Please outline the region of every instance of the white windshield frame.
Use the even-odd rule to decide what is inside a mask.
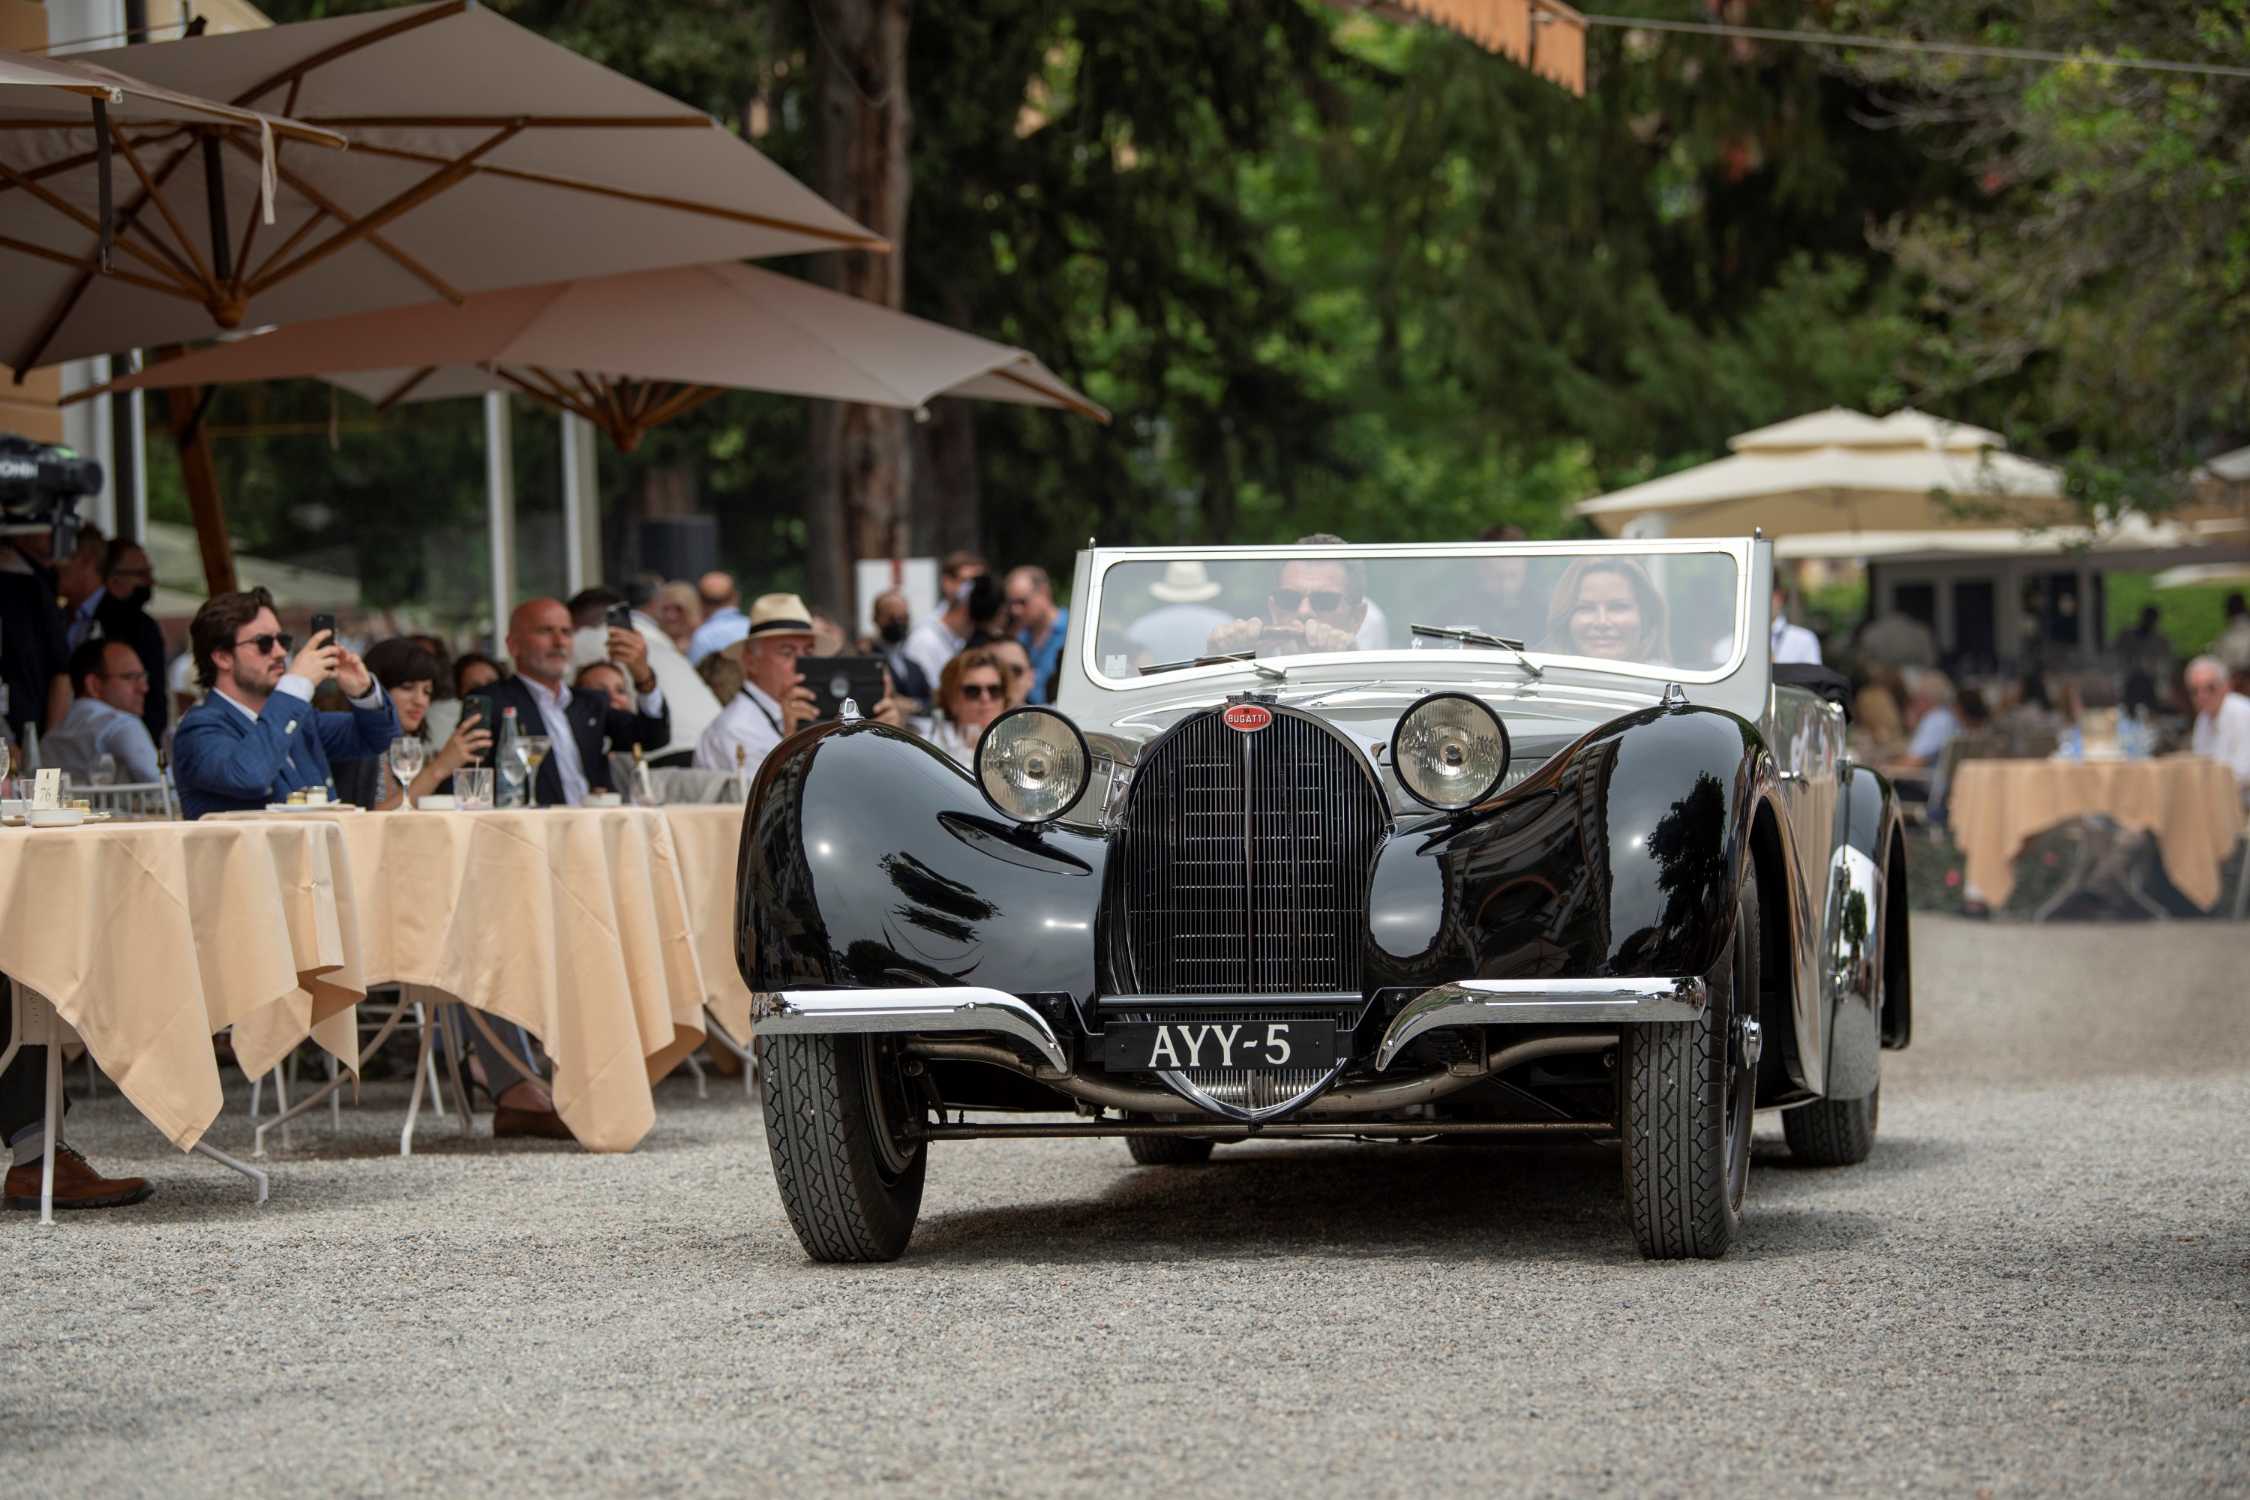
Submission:
[[[1457,561],[1487,556],[1574,557],[1610,554],[1627,557],[1713,555],[1729,557],[1737,567],[1731,655],[1723,664],[1698,670],[1682,664],[1642,664],[1546,652],[1527,642],[1525,654],[1542,666],[1659,683],[1705,684],[1723,681],[1738,672],[1749,655],[1754,542],[1749,538],[1678,539],[1320,546],[1161,547],[1095,550],[1091,556],[1086,599],[1074,602],[1073,623],[1081,635],[1078,663],[1091,685],[1116,692],[1143,690],[1155,683],[1178,684],[1212,679],[1262,675],[1248,662],[1181,668],[1154,676],[1114,677],[1103,673],[1095,650],[1107,572],[1116,565],[1193,561],[1209,564],[1324,559],[1371,561],[1400,558]],[[1302,654],[1272,659],[1272,664],[1288,670],[1361,663],[1395,676],[1403,665],[1433,666],[1438,661],[1499,666],[1521,673],[1512,652],[1463,643],[1459,651],[1397,648]]]

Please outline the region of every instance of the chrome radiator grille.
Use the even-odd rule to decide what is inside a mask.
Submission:
[[[1277,710],[1269,726],[1247,734],[1227,727],[1216,710],[1200,715],[1166,739],[1136,770],[1112,865],[1109,915],[1122,942],[1122,993],[1195,995],[1359,993],[1368,870],[1387,820],[1380,797],[1352,747],[1314,720]]]

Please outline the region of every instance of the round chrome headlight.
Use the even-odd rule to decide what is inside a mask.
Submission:
[[[998,716],[987,728],[978,743],[974,772],[988,802],[1004,816],[1025,823],[1045,823],[1066,814],[1085,793],[1092,761],[1083,736],[1067,718],[1045,707],[1023,706]]]
[[[1455,811],[1476,805],[1496,792],[1512,757],[1509,736],[1498,716],[1480,700],[1460,693],[1437,693],[1420,701],[1400,719],[1390,746],[1392,764],[1403,788],[1420,802],[1442,811]]]

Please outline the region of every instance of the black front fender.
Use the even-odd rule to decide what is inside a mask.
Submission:
[[[1756,728],[1733,714],[1704,706],[1646,709],[1615,719],[1566,748],[1531,778],[1480,812],[1404,828],[1382,849],[1371,886],[1369,971],[1376,986],[1424,986],[1462,977],[1505,979],[1572,976],[1634,978],[1702,975],[1714,966],[1733,927],[1733,898],[1745,863],[1754,811],[1772,782],[1771,758]]]
[[[769,752],[752,789],[738,870],[736,959],[751,990],[978,984],[1018,994],[1058,993],[1089,1001],[1095,988],[1094,935],[1106,851],[1101,838],[1060,828],[1030,829],[995,815],[967,774],[935,746],[902,730],[869,722],[809,728]]]

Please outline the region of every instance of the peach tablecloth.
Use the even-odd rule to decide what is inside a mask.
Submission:
[[[279,815],[328,823],[340,829],[352,869],[363,973],[370,984],[419,984],[523,1026],[539,1039],[553,1063],[551,1088],[558,1111],[582,1146],[595,1151],[630,1151],[654,1124],[651,1080],[663,1076],[702,1041],[705,989],[674,840],[661,810],[619,808]]]
[[[662,809],[678,849],[689,906],[689,916],[705,984],[707,1004],[726,1032],[740,1042],[749,1038],[751,996],[736,962],[734,943],[736,882],[744,807],[738,804],[669,805]]]
[[[1949,799],[1948,824],[1965,857],[1966,877],[1993,906],[2004,904],[2013,889],[2013,861],[2029,837],[2074,817],[2100,812],[2131,830],[2154,832],[2169,879],[2198,907],[2211,908],[2220,896],[2221,867],[2242,832],[2243,812],[2240,793],[2229,769],[2216,762],[2191,755],[2139,761],[1967,760],[1955,767]]]
[[[356,1071],[354,1003],[364,993],[350,862],[335,823],[142,822],[48,830],[0,829],[0,970],[49,998],[123,1094],[181,1150],[192,1148],[221,1109],[221,1082],[210,1038],[232,1025],[236,1055],[252,1076],[268,1071],[309,1035]]]

